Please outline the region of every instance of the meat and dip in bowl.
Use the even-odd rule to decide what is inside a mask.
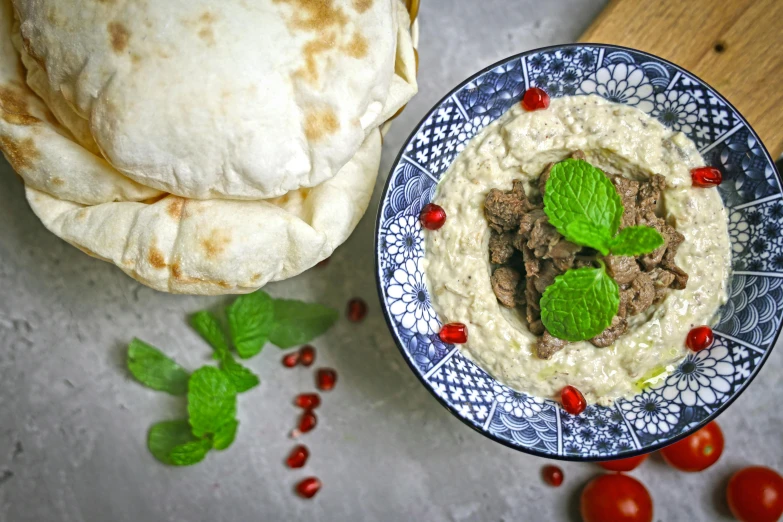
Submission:
[[[765,360],[779,332],[783,301],[780,288],[783,249],[770,227],[757,226],[764,220],[783,216],[779,177],[768,155],[750,126],[719,94],[682,69],[651,55],[612,46],[574,45],[534,51],[508,59],[472,77],[447,96],[426,116],[399,155],[382,198],[377,235],[378,281],[387,320],[407,362],[424,383],[456,416],[490,437],[518,449],[543,456],[585,460],[632,456],[671,443],[714,418],[745,388]]]

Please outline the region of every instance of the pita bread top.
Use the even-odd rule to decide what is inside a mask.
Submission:
[[[87,150],[99,150],[112,166],[140,185],[194,199],[262,199],[276,197],[296,189],[312,187],[334,177],[387,114],[396,50],[395,0],[353,0],[340,6],[329,0],[97,0],[14,0],[24,49],[45,71],[54,105],[72,114],[57,116]]]

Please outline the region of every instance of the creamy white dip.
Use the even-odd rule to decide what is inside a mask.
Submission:
[[[555,398],[566,384],[577,387],[590,403],[609,404],[616,398],[638,393],[640,387],[666,376],[688,352],[683,343],[692,326],[711,324],[720,305],[726,301],[731,256],[726,213],[716,188],[692,188],[689,169],[705,165],[693,142],[684,135],[671,130],[639,110],[594,96],[574,96],[552,99],[549,109],[527,112],[517,104],[470,141],[441,180],[434,202],[446,209],[447,221],[442,229],[427,233],[424,266],[433,305],[444,322],[463,322],[469,327],[468,343],[462,346],[463,352],[499,380],[513,388],[538,396]],[[521,312],[500,307],[491,287],[488,247],[490,231],[483,213],[484,198],[492,187],[510,191],[513,179],[525,179],[528,194],[536,194],[536,181],[547,163],[560,161],[578,149],[585,151],[589,162],[610,174],[622,174],[628,177],[662,175],[667,180],[663,196],[665,219],[686,237],[676,255],[676,263],[690,275],[686,290],[673,290],[663,302],[630,319],[628,331],[609,347],[600,349],[585,341],[568,345],[548,360],[539,359],[534,352],[536,337],[529,332]]]

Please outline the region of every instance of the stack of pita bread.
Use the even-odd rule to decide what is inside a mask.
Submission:
[[[113,263],[141,283],[163,291],[194,294],[244,293],[300,273],[324,259],[347,238],[367,208],[378,171],[383,127],[416,92],[416,1],[395,0],[24,0],[0,0],[0,148],[25,184],[28,203],[49,230],[86,253]]]

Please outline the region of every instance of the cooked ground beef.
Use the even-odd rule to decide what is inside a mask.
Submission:
[[[549,358],[569,343],[550,335],[541,321],[540,306],[541,295],[557,276],[570,269],[597,265],[598,254],[593,250],[581,247],[564,239],[550,223],[543,209],[542,197],[553,164],[548,164],[541,175],[538,184],[540,195],[534,199],[527,197],[522,180],[514,180],[511,191],[491,190],[485,200],[485,215],[492,230],[489,244],[490,260],[495,267],[491,279],[492,289],[502,306],[511,308],[524,306],[529,330],[539,337],[536,347],[538,358]],[[644,225],[656,228],[664,238],[664,245],[649,254],[637,257],[609,255],[603,258],[608,273],[620,286],[620,307],[610,326],[589,342],[598,347],[608,347],[627,330],[627,316],[637,315],[664,300],[672,289],[685,289],[689,275],[675,265],[674,257],[684,237],[658,216],[665,179],[657,174],[646,181],[638,181],[618,175],[609,176],[622,200],[624,211],[620,227]],[[583,151],[575,151],[571,157],[585,159]]]

